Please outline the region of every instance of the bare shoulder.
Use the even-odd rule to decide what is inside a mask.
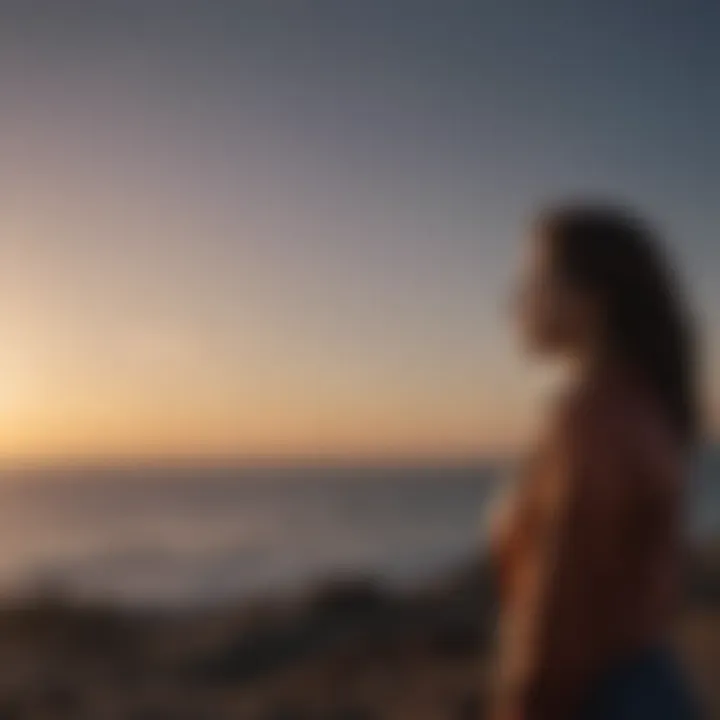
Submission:
[[[684,459],[682,449],[658,405],[646,394],[632,387],[616,386],[594,392],[580,393],[567,399],[557,408],[553,423],[554,446],[567,462],[577,467],[590,465],[596,469],[602,468],[623,474],[627,472],[646,474],[671,480],[681,474]]]
[[[635,477],[645,480],[644,486],[654,493],[660,492],[663,496],[667,492],[676,493],[684,475],[685,451],[665,415],[655,402],[641,398],[628,407],[622,428],[624,434],[628,463]]]

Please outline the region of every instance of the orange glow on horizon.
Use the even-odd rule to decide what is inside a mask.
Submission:
[[[123,408],[116,403],[89,402],[72,404],[52,403],[23,406],[0,399],[0,457],[45,459],[60,458],[188,458],[261,457],[278,459],[298,457],[405,460],[429,458],[447,459],[477,457],[506,450],[516,444],[515,422],[512,417],[481,424],[476,417],[405,414],[392,407],[392,398],[384,398],[385,406],[372,410],[350,407],[325,409],[273,404],[232,408],[162,404],[127,402]]]

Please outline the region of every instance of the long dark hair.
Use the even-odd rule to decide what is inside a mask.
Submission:
[[[604,314],[606,350],[631,365],[634,371],[640,373],[667,413],[668,418],[682,440],[689,445],[695,439],[699,426],[696,392],[696,347],[692,325],[673,266],[668,260],[653,229],[631,212],[620,207],[592,204],[574,204],[552,209],[542,215],[541,222],[543,235],[550,244],[553,261],[564,277],[597,300]]]

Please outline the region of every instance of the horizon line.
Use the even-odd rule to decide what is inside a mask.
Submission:
[[[228,454],[208,455],[198,454],[118,455],[38,455],[0,456],[0,471],[23,469],[81,469],[160,468],[197,469],[248,468],[358,468],[362,467],[377,468],[449,467],[496,463],[506,461],[516,455],[518,451],[492,452],[493,451],[463,454],[393,455],[371,454],[363,455],[319,453],[284,455],[256,454]]]

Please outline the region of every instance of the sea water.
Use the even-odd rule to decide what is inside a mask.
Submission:
[[[448,569],[483,550],[484,512],[509,479],[506,467],[491,463],[448,467],[104,467],[75,467],[7,469],[0,472],[0,585],[6,598],[43,590],[127,603],[192,604],[214,602],[296,587],[338,572],[374,576],[390,583],[416,582]],[[720,531],[720,450],[711,450],[700,456],[689,491],[689,525],[694,539],[703,539]]]

